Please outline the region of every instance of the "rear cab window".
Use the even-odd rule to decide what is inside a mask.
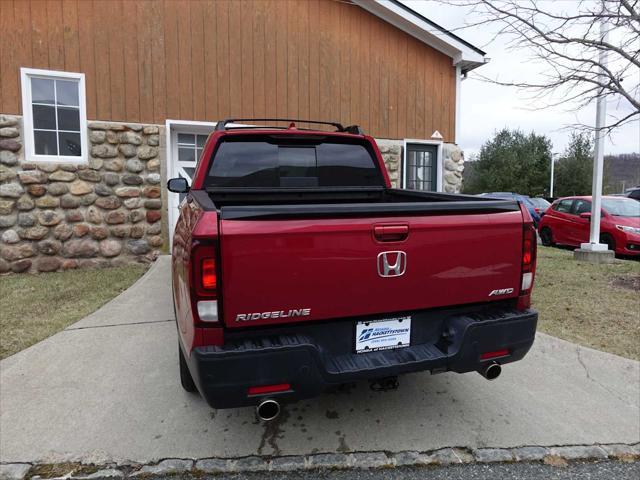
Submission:
[[[371,147],[367,142],[321,136],[311,136],[297,137],[282,135],[241,135],[224,138],[215,152],[205,183],[205,188],[310,188],[333,187],[377,187],[384,186],[384,181]]]

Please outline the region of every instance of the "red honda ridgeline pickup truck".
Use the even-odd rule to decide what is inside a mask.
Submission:
[[[501,365],[522,359],[534,341],[538,313],[529,308],[536,260],[536,235],[528,210],[516,201],[392,188],[377,143],[358,128],[331,123],[338,131],[298,129],[293,122],[288,128],[238,126],[238,122],[258,121],[237,119],[220,122],[207,140],[190,188],[182,177],[168,180],[169,191],[187,194],[181,204],[172,247],[173,296],[179,335],[180,382],[187,391],[198,391],[214,409],[255,405],[260,419],[276,418],[281,403],[316,396],[329,387],[365,379],[392,386],[398,374],[428,370],[432,373],[478,371],[490,380],[500,375]]]

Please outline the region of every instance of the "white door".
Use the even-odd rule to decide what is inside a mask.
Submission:
[[[207,137],[215,127],[215,123],[176,121],[167,120],[168,153],[167,157],[168,165],[167,171],[169,178],[183,177],[191,184],[197,164],[202,153]],[[186,195],[168,192],[168,206],[169,210],[168,215],[170,239],[173,240],[173,231],[179,215],[179,205]]]

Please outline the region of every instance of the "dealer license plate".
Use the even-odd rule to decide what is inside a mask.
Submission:
[[[382,350],[400,348],[406,347],[410,345],[411,328],[411,316],[404,316],[395,318],[370,321],[366,321],[358,322],[356,326],[356,343],[355,345],[356,353],[361,353]]]

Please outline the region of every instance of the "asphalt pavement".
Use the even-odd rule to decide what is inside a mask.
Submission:
[[[103,464],[111,462],[151,462],[166,458],[231,458],[258,455],[305,455],[317,453],[430,451],[446,447],[466,448],[605,444],[616,443],[633,444],[640,441],[640,363],[540,334],[526,359],[505,367],[501,378],[490,383],[477,374],[414,374],[401,377],[398,391],[373,393],[365,383],[285,407],[280,419],[267,425],[257,422],[252,408],[212,411],[199,396],[184,392],[179,385],[176,332],[171,302],[169,260],[162,256],[141,280],[103,308],[56,335],[0,362],[0,462],[48,462],[79,461]]]

